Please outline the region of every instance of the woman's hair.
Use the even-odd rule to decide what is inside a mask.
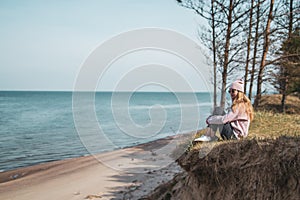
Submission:
[[[238,91],[236,98],[233,101],[233,103],[231,107],[234,112],[235,112],[237,108],[238,108],[245,111],[248,116],[250,120],[251,121],[252,121],[254,117],[254,113],[253,108],[251,102],[247,96],[242,92]]]

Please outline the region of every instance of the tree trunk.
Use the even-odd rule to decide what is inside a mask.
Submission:
[[[293,17],[294,13],[293,4],[293,0],[290,0],[289,11],[289,27],[288,38],[291,38],[293,30]]]
[[[256,18],[256,22],[255,39],[254,44],[253,57],[252,66],[250,82],[249,88],[249,92],[248,96],[251,101],[252,95],[252,91],[254,79],[255,71],[256,60],[257,48],[259,37],[259,32],[260,16],[260,1],[258,1],[257,5]]]
[[[270,8],[267,23],[265,33],[265,39],[264,44],[263,53],[259,70],[258,74],[257,83],[257,92],[254,104],[254,108],[257,108],[260,102],[261,96],[261,91],[263,80],[263,76],[265,65],[267,55],[269,47],[270,39],[269,39],[271,20],[272,22],[272,16],[274,1],[276,0],[271,0],[270,3]]]
[[[281,110],[284,114],[285,112],[285,105],[287,93],[288,85],[288,75],[286,73],[282,73],[284,74],[283,81],[283,83],[281,105]],[[289,24],[288,35],[288,39],[290,39],[292,35],[293,29],[293,0],[290,0],[289,5]]]
[[[222,75],[222,83],[221,96],[221,100],[220,104],[221,108],[225,109],[226,92],[227,74],[228,68],[229,54],[230,42],[231,36],[232,20],[233,2],[233,0],[230,0],[229,11],[227,20],[228,24],[227,28],[226,39],[224,55],[224,65]]]
[[[216,56],[216,52],[215,29],[215,18],[214,13],[215,15],[214,6],[214,0],[211,0],[211,7],[212,25],[212,36],[213,54],[213,74],[214,94],[213,93],[214,109],[217,105],[217,67]]]
[[[286,112],[285,105],[285,103],[287,95],[288,81],[288,77],[286,76],[285,78],[284,76],[283,85],[282,97],[281,102],[281,110],[284,114]]]
[[[251,0],[250,16],[248,17],[250,17],[249,24],[249,31],[247,43],[247,50],[246,65],[245,70],[244,85],[244,89],[246,95],[247,88],[248,74],[249,62],[250,52],[251,38],[252,26],[252,22],[253,10],[254,0]]]

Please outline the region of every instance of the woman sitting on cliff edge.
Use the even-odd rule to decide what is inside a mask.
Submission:
[[[245,138],[248,134],[250,123],[253,119],[253,108],[249,99],[244,93],[244,83],[242,79],[238,79],[231,84],[229,91],[232,101],[231,111],[227,114],[223,115],[215,115],[209,116],[206,120],[208,127],[205,135],[195,139],[194,141],[199,141],[206,142],[213,141],[218,139],[215,134],[218,128],[221,136],[224,140],[234,139],[238,139]]]

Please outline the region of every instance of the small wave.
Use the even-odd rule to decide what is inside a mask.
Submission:
[[[165,109],[178,108],[182,108],[197,107],[208,106],[212,106],[212,103],[208,102],[204,103],[194,104],[173,104],[163,105],[159,104],[153,105],[139,105],[129,106],[129,109],[134,109],[138,110],[139,109],[141,110],[155,108],[153,107],[159,106]]]

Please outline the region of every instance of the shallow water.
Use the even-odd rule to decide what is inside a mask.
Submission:
[[[73,92],[34,92],[0,91],[0,171],[4,171],[45,162],[87,155],[93,153],[108,151],[115,149],[131,146],[184,132],[191,131],[204,127],[204,119],[208,116],[211,109],[211,97],[209,93],[165,93],[151,92],[123,93],[97,92],[90,100],[91,93],[80,93],[80,103],[76,104],[72,98]]]

